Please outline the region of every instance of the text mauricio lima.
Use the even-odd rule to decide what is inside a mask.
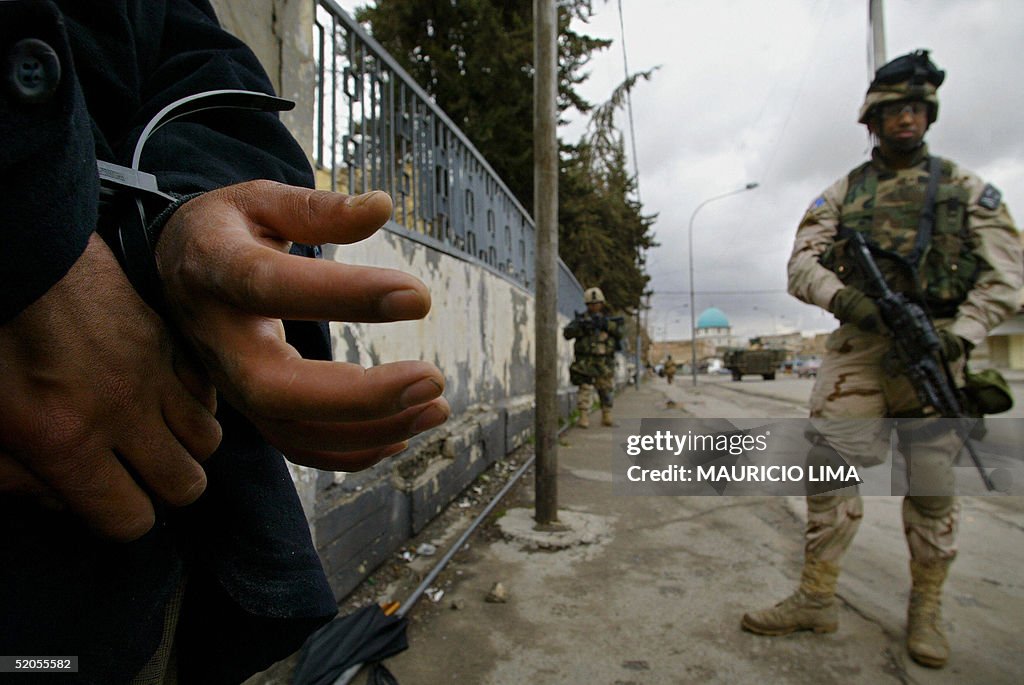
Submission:
[[[832,466],[826,465],[815,466],[784,465],[706,465],[691,467],[672,465],[657,469],[647,469],[635,465],[628,467],[626,475],[629,481],[634,482],[809,482],[833,482],[854,483],[861,482],[855,466],[847,465]]]

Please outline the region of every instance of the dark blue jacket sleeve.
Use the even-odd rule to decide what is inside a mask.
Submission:
[[[273,94],[272,86],[260,62],[243,42],[221,29],[207,0],[71,0],[59,3],[70,31],[79,77],[97,133],[97,155],[112,162],[127,164],[143,127],[161,108],[182,97],[213,89],[244,89]],[[312,173],[304,153],[275,114],[232,110],[213,110],[170,123],[157,132],[146,145],[141,168],[157,175],[162,190],[183,194],[201,191],[263,177],[296,185],[312,186]]]
[[[0,277],[0,324],[6,323],[60,280],[83,251],[97,220],[98,184],[90,120],[75,72],[66,29],[60,13],[52,3],[21,0],[0,2],[0,67],[3,71],[0,86]]]
[[[27,102],[10,83],[20,66],[10,58],[4,63],[6,87],[0,95],[0,179],[4,191],[0,227],[0,264],[5,287],[0,294],[0,323],[10,319],[60,279],[79,256],[96,225],[98,188],[95,167],[96,158],[127,165],[144,125],[165,106],[182,97],[213,89],[240,89],[274,93],[268,77],[250,48],[220,27],[208,0],[76,0],[72,1],[0,0],[0,51],[10,52],[26,38],[35,38],[52,47],[61,68],[57,91],[43,101]],[[163,126],[147,143],[140,167],[156,175],[162,191],[184,195],[255,179],[268,179],[312,188],[313,176],[304,152],[274,113],[213,109]],[[305,357],[328,358],[330,353],[325,324],[288,324],[289,339]],[[292,252],[312,257],[314,248],[297,245]]]

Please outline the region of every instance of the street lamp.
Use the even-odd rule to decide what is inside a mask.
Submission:
[[[740,188],[705,200],[698,205],[693,212],[689,221],[688,236],[689,258],[689,273],[691,340],[691,369],[693,386],[697,387],[697,367],[695,305],[693,248],[693,225],[695,217],[700,209],[711,202],[736,194],[757,188],[759,184],[755,182],[751,182]]]

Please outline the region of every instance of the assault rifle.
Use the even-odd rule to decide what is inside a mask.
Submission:
[[[583,312],[577,311],[574,314],[574,322],[583,333],[588,333],[593,329],[594,325],[590,316],[588,316],[586,311]]]
[[[923,406],[929,406],[946,419],[967,419],[953,380],[937,331],[922,307],[891,289],[879,269],[861,232],[852,230],[850,241],[853,246],[853,257],[871,288],[881,295],[875,300],[882,320],[889,332],[895,353]],[[995,490],[968,435],[969,431],[962,420],[955,420],[953,424],[958,435],[962,440],[987,489],[991,492]]]
[[[607,331],[609,322],[614,322],[620,327],[624,326],[625,320],[623,316],[608,316],[604,314],[590,314],[587,312],[576,312],[575,313],[575,319],[578,324],[584,330],[590,330]]]

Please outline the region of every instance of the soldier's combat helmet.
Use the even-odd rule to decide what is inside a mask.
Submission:
[[[937,89],[944,82],[945,72],[937,68],[930,59],[928,50],[918,50],[894,59],[878,69],[867,91],[864,102],[859,113],[858,123],[867,124],[872,117],[876,107],[882,103],[903,100],[918,100],[926,102],[929,106],[928,119],[930,125],[937,119],[938,107]]]
[[[586,290],[584,294],[584,300],[585,304],[598,303],[605,303],[605,298],[600,288],[596,287],[591,287]]]

